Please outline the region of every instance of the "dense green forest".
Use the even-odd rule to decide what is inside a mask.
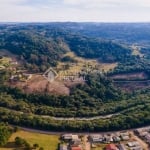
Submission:
[[[11,124],[29,127],[53,131],[55,130],[60,131],[78,131],[76,132],[83,131],[103,131],[118,130],[131,128],[138,127],[146,125],[149,125],[150,119],[149,113],[150,109],[150,107],[149,103],[145,103],[147,104],[142,104],[130,109],[129,109],[125,112],[117,116],[113,117],[109,119],[97,119],[88,121],[84,120],[83,121],[75,120],[71,121],[61,120],[63,121],[54,120],[50,118],[46,118],[46,119],[39,116],[35,116],[31,114],[25,114],[17,113],[19,112],[3,108],[0,109],[0,120],[3,121],[8,122]]]
[[[71,50],[75,52],[78,55],[82,57],[89,58],[98,58],[100,61],[105,62],[115,62],[119,61],[120,62],[125,61],[125,59],[131,55],[131,50],[115,43],[114,42],[102,40],[90,38],[78,36],[72,36],[65,38],[65,39],[69,45]]]
[[[150,46],[146,46],[148,47],[144,47],[141,49],[141,53],[145,54],[145,58],[148,59],[150,59]]]
[[[86,77],[87,81],[86,84],[82,85],[78,85],[73,87],[69,96],[66,95],[62,96],[43,94],[28,94],[22,93],[22,91],[18,89],[14,89],[3,85],[1,85],[0,90],[1,94],[0,101],[0,106],[22,111],[32,112],[37,114],[41,114],[45,115],[46,114],[54,116],[64,116],[68,114],[66,113],[69,111],[68,115],[73,116],[92,116],[93,114],[97,115],[105,113],[107,114],[112,111],[110,111],[106,106],[106,110],[102,111],[105,108],[98,109],[103,103],[116,101],[120,101],[120,99],[124,99],[126,96],[120,91],[119,91],[113,87],[112,82],[99,75],[89,75]],[[114,104],[113,108],[112,112],[113,112],[117,111]],[[33,111],[29,108],[32,107]],[[82,110],[86,109],[86,111]],[[95,109],[97,108],[98,110]]]
[[[0,112],[0,121],[7,122],[11,124],[23,126],[40,129],[62,131],[60,130],[70,131],[68,130],[77,131],[100,131],[117,130],[130,128],[142,126],[149,124],[149,111],[150,93],[149,89],[137,92],[130,94],[124,94],[115,90],[112,86],[110,81],[105,80],[101,77],[101,83],[95,81],[96,77],[90,76],[85,86],[78,85],[78,88],[74,87],[70,96],[41,95],[37,94],[27,94],[23,93],[18,89],[14,89],[1,85],[0,106],[1,107]],[[72,120],[59,120],[51,118],[52,116],[59,117],[89,117],[103,115],[112,114],[117,113],[119,114],[110,118],[98,119],[90,120],[86,121]],[[105,83],[107,87],[109,85],[111,86],[107,89],[105,89]]]
[[[28,31],[24,30],[26,31],[18,31],[10,33],[9,32],[9,31],[4,32],[0,37],[0,48],[3,49],[9,50],[11,52],[19,56],[20,60],[25,62],[25,67],[31,70],[43,71],[51,65],[52,66],[56,66],[59,60],[60,62],[61,58],[61,55],[65,53],[66,51],[66,49],[61,46],[62,41],[58,39],[58,40],[51,39],[47,39],[43,36],[37,34],[39,33],[36,33]],[[5,35],[5,36],[3,35],[4,33]]]
[[[82,35],[83,34],[75,34],[71,32],[66,31],[63,29],[56,28],[52,27],[49,28],[46,26],[42,28],[44,30],[39,30],[38,26],[32,26],[28,25],[23,28],[19,26],[13,26],[0,31],[0,49],[5,49],[19,56],[20,59],[25,62],[25,67],[31,69],[29,70],[41,71],[45,70],[49,65],[54,66],[56,66],[58,62],[62,59],[63,54],[64,54],[69,50],[73,51],[79,56],[81,56],[87,58],[95,58],[100,60],[104,62],[114,62],[118,61],[121,62],[125,60],[131,55],[131,50],[117,43],[107,40],[105,40],[87,37]]]
[[[66,29],[69,31],[85,35],[90,37],[97,38],[107,39],[115,41],[118,41],[122,43],[131,43],[129,44],[135,43],[139,43],[143,45],[149,43],[150,32],[150,28],[149,23],[89,23],[77,23],[69,22],[67,23],[59,23],[61,24],[55,23],[51,24],[52,27],[54,27]]]

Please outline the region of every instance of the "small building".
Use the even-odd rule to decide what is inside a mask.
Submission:
[[[71,150],[82,150],[82,148],[78,146],[76,147],[71,147]]]
[[[120,142],[121,140],[122,139],[118,136],[113,136],[113,141],[116,142]]]
[[[77,140],[72,140],[70,143],[71,146],[75,147],[80,145],[81,144],[81,140],[79,139],[75,139]]]
[[[12,75],[9,80],[11,82],[12,82],[15,81],[13,82],[19,81],[19,76],[17,75]]]
[[[79,140],[79,136],[77,135],[72,135],[72,140]]]
[[[140,146],[138,146],[130,148],[130,150],[142,150],[144,149]]]
[[[119,150],[127,150],[124,144],[119,144],[118,147]]]
[[[104,137],[102,135],[98,134],[94,134],[89,136],[89,140],[94,143],[104,142],[102,141],[104,141]]]
[[[79,136],[77,135],[69,134],[65,134],[60,137],[64,140],[73,140],[71,141],[79,140]]]
[[[60,137],[64,140],[72,140],[72,134],[65,134]]]
[[[133,131],[135,132],[134,133],[138,135],[140,135],[141,131],[142,132],[144,131],[141,129],[137,129]]]
[[[59,148],[59,150],[68,150],[68,149],[67,145],[60,145]]]
[[[150,133],[146,135],[145,138],[146,142],[150,144]]]
[[[104,135],[104,143],[109,143],[113,142],[113,140],[112,136]]]
[[[106,146],[106,150],[119,150],[116,146],[115,144],[110,144]]]
[[[139,142],[135,141],[131,142],[129,142],[126,144],[130,147],[135,147],[140,146]]]
[[[128,132],[122,132],[121,131],[120,136],[130,136],[130,133]]]
[[[120,136],[123,141],[128,141],[130,139],[130,135],[129,132],[122,132],[121,131]]]
[[[121,135],[121,139],[124,141],[127,141],[131,138],[127,135]]]

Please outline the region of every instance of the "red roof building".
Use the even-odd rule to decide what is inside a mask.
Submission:
[[[106,150],[118,150],[118,149],[115,144],[110,144],[106,146]]]
[[[71,150],[83,150],[79,147],[71,147]]]

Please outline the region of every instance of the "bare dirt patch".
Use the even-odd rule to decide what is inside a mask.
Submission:
[[[114,82],[114,86],[115,86],[120,89],[126,92],[132,92],[136,90],[146,89],[150,88],[150,82],[146,81],[144,82],[140,82],[136,81],[138,82]]]
[[[95,59],[86,59],[76,56],[74,53],[70,52],[69,52],[65,55],[68,56],[73,57],[77,62],[73,64],[74,63],[66,62],[59,62],[57,66],[57,67],[52,68],[57,72],[58,76],[58,77],[55,81],[51,82],[48,82],[48,80],[44,78],[41,74],[43,74],[44,73],[38,74],[32,74],[32,77],[28,80],[23,81],[19,79],[15,79],[18,81],[10,82],[8,84],[13,87],[17,87],[23,90],[24,92],[29,93],[36,93],[34,92],[41,93],[57,94],[64,95],[69,95],[70,93],[70,88],[78,84],[84,84],[85,82],[83,78],[83,80],[81,79],[80,81],[81,73],[88,71],[86,70],[90,70],[92,72],[97,71],[97,73],[106,72],[110,70],[115,68],[117,65],[117,63],[102,63]],[[18,62],[19,60],[16,56],[5,50],[2,50],[3,55],[6,55],[12,58]],[[69,77],[74,78],[78,80],[72,81],[73,80],[67,81],[63,79],[65,78],[71,78]],[[19,62],[20,65],[24,63]],[[27,72],[23,72],[28,74],[28,70]],[[18,72],[19,76],[20,76],[21,73],[19,74]],[[19,71],[22,72],[21,70]],[[80,73],[80,77],[79,75]]]
[[[77,85],[75,84],[83,83],[81,82],[70,82],[72,81],[65,82],[58,80],[56,80],[52,82],[50,82],[41,75],[32,75],[32,78],[29,80],[25,82],[19,82],[21,81],[13,82],[8,83],[13,87],[17,87],[23,90],[24,92],[29,93],[45,93],[50,94],[65,95],[69,95],[70,93],[70,89],[71,87]]]
[[[139,142],[140,144],[144,149],[144,150],[148,150],[148,144],[146,143],[138,137],[132,132],[131,133],[131,134],[133,138],[133,140],[135,140]]]
[[[110,76],[110,77],[113,81],[114,85],[115,86],[120,89],[126,92],[134,92],[132,91],[138,90],[150,88],[150,83],[148,79],[148,75],[144,72],[138,72],[134,73],[130,73],[118,74]]]
[[[11,86],[20,88],[21,89],[25,92],[28,93],[34,93],[32,92],[38,93],[36,92],[41,93],[46,93],[61,94],[66,94],[68,95],[70,91],[68,90],[70,89],[65,86],[65,85],[60,82],[55,81],[51,83],[47,80],[41,75],[33,75],[31,79],[26,82],[15,82],[11,83]]]
[[[118,79],[123,80],[121,79],[126,80],[137,80],[135,79],[143,80],[148,78],[148,75],[146,73],[142,72],[137,72],[139,73],[128,73],[122,74],[112,75],[111,78],[115,80],[117,79],[120,80]]]

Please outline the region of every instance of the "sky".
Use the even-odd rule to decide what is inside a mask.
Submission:
[[[54,21],[63,22],[69,21],[76,22],[150,22],[150,0],[0,0],[0,22],[56,22]]]

